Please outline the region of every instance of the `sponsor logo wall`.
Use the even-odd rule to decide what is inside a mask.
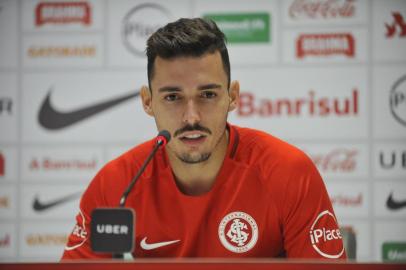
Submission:
[[[93,177],[103,165],[139,143],[151,138],[156,132],[154,120],[143,112],[139,95],[140,86],[147,84],[144,50],[147,37],[162,25],[181,17],[205,17],[216,21],[227,37],[233,77],[241,82],[241,97],[238,108],[228,116],[231,123],[263,130],[297,145],[313,160],[325,181],[336,215],[328,212],[322,218],[336,218],[343,228],[355,235],[357,260],[392,261],[406,261],[406,104],[406,1],[402,0],[272,0],[231,1],[224,0],[122,1],[92,0],[70,1],[3,1],[0,7],[0,261],[59,261],[68,235],[74,228],[80,197]],[[319,229],[315,223],[313,230],[313,246],[318,249]],[[332,236],[342,237],[338,231]]]

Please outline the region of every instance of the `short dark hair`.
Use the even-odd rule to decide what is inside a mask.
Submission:
[[[189,56],[198,57],[203,55],[206,53],[213,53],[218,50],[221,56],[224,69],[228,78],[227,89],[230,84],[230,65],[228,53],[226,45],[226,38],[223,32],[218,27],[215,22],[209,19],[197,18],[182,18],[174,22],[169,23],[165,26],[160,28],[150,36],[147,42],[146,54],[148,59],[147,69],[149,86],[151,91],[151,80],[154,74],[154,62],[157,56],[158,56],[164,59],[169,59],[181,56]]]

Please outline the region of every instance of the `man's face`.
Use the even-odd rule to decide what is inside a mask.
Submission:
[[[228,112],[235,108],[239,90],[238,82],[233,82],[230,87],[230,92],[227,88],[228,79],[223,67],[220,52],[208,53],[200,57],[180,57],[168,60],[157,57],[154,64],[154,75],[151,80],[152,95],[146,87],[143,88],[141,94],[145,111],[154,117],[159,131],[165,129],[171,133],[172,137],[167,149],[183,162],[192,164],[202,162],[208,159],[213,152],[217,150],[220,143],[228,143],[225,139],[225,130]]]

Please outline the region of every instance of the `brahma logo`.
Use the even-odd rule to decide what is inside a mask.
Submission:
[[[168,10],[160,5],[147,3],[139,5],[130,10],[126,15],[123,20],[121,33],[124,44],[129,51],[139,56],[144,56],[145,46],[147,38],[159,28],[171,20],[172,16]]]
[[[353,58],[355,54],[355,42],[354,38],[351,33],[339,33],[333,34],[327,33],[325,34],[303,34],[298,37],[296,45],[297,49],[296,53],[298,58],[303,58],[306,56],[312,56],[321,57],[338,55],[342,55]]]
[[[233,252],[238,253],[243,253],[248,251],[254,247],[258,239],[258,228],[257,224],[253,218],[249,215],[243,212],[232,212],[224,217],[221,221],[219,226],[218,231],[219,238],[224,247]]]
[[[394,118],[401,124],[406,126],[406,75],[404,75],[396,81],[391,90],[390,97],[390,104],[391,112]]]
[[[90,8],[89,4],[85,2],[46,2],[37,4],[35,15],[36,13],[36,18],[35,22],[37,26],[41,26],[44,24],[60,24],[77,23],[81,23],[87,26],[91,24]]]
[[[289,16],[294,19],[308,18],[313,19],[327,19],[338,18],[342,19],[354,17],[355,9],[354,0],[346,0],[342,1],[336,0],[295,0],[292,4],[289,9]]]
[[[311,227],[310,232],[310,237],[311,243],[314,249],[323,257],[332,259],[339,258],[344,252],[344,248],[341,233],[337,225],[336,219],[333,214],[329,210],[325,210],[318,215]]]
[[[243,117],[248,117],[256,115],[262,117],[299,116],[306,114],[312,117],[327,117],[333,115],[341,117],[352,116],[358,115],[358,97],[359,93],[357,89],[353,89],[350,97],[317,97],[315,91],[309,91],[307,97],[293,98],[282,98],[270,100],[265,98],[257,100],[252,93],[246,92],[241,93],[237,111],[238,116]]]
[[[386,31],[386,35],[385,33],[386,38],[394,38],[398,33],[398,37],[404,38],[405,36],[406,38],[406,23],[403,18],[402,14],[401,14],[398,12],[394,12],[392,13],[393,21],[391,24],[385,23]]]

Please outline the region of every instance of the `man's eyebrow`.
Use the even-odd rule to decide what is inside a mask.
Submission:
[[[158,89],[159,94],[160,93],[167,92],[179,92],[181,91],[181,87],[177,86],[164,86]],[[220,84],[212,83],[208,83],[210,84],[206,84],[198,86],[198,90],[202,90],[217,89],[222,88],[222,85]]]
[[[160,93],[165,92],[177,92],[181,91],[180,87],[176,86],[165,86],[158,89],[159,94]]]
[[[211,89],[222,88],[222,85],[214,83],[212,83],[208,84],[200,85],[198,88],[198,90],[206,90]]]

